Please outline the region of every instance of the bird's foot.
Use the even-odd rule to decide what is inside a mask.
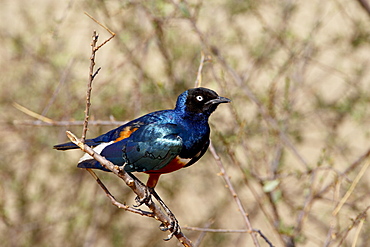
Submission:
[[[135,177],[132,173],[128,172],[128,173],[132,178],[134,180],[141,185],[141,186],[144,190],[144,194],[143,197],[136,196],[135,199],[136,204],[132,206],[137,207],[139,207],[144,204],[150,204],[152,199],[151,198],[151,193],[145,185],[139,179]]]
[[[169,230],[171,232],[166,239],[163,240],[167,241],[173,238],[173,236],[178,234],[181,233],[181,229],[179,224],[178,221],[175,216],[168,207],[159,196],[154,189],[149,187],[149,190],[152,196],[154,196],[159,203],[165,211],[168,216],[170,221],[167,223],[163,223],[159,226],[160,230],[165,231]]]
[[[150,204],[152,199],[151,198],[151,194],[146,188],[144,191],[144,196],[142,197],[136,196],[135,199],[136,204],[132,206],[136,207],[139,207],[144,204]]]
[[[170,219],[168,226],[166,226],[163,222],[159,227],[161,231],[165,231],[169,230],[171,232],[168,236],[168,237],[163,240],[168,241],[175,235],[181,233],[181,229],[177,220],[175,216],[172,213],[168,215]]]

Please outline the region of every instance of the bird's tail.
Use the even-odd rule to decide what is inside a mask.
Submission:
[[[85,154],[79,161],[77,167],[82,168],[87,168],[98,169],[109,172],[111,171],[109,170],[104,167],[97,161],[87,154]],[[105,143],[97,142],[92,139],[87,139],[89,140],[85,140],[85,144],[86,144],[91,147],[94,147],[94,150],[100,154],[100,153],[105,146],[111,144],[109,143]],[[68,142],[68,143],[59,144],[53,146],[54,149],[63,151],[73,149],[78,149],[79,147],[73,143],[72,142]],[[95,147],[99,145],[98,149]]]
[[[79,147],[73,143],[71,142],[55,145],[52,147],[57,150],[61,150],[63,151],[73,149],[78,149]],[[85,141],[85,145],[86,143],[89,147],[90,146],[94,147],[100,144],[96,142],[91,139],[89,139]]]

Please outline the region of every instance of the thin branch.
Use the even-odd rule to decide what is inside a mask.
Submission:
[[[94,79],[97,74],[98,74],[101,69],[101,67],[99,67],[92,76],[92,79]]]
[[[85,14],[86,15],[99,25],[102,27],[111,34],[111,37],[110,37],[101,44],[95,48],[97,52],[97,50],[98,50],[113,38],[114,38],[116,34],[107,27],[93,17],[89,14],[86,12],[84,12]]]
[[[14,101],[13,105],[15,108],[32,117],[37,119],[41,121],[49,124],[53,124],[55,122],[51,119],[34,112],[23,106],[15,102]]]
[[[111,200],[112,204],[116,206],[121,209],[125,209],[127,211],[138,214],[140,215],[154,218],[156,216],[151,212],[149,212],[134,208],[127,205],[123,203],[118,202],[99,178],[92,169],[88,168],[86,170],[91,174],[96,181],[106,194],[109,199]]]
[[[56,99],[62,87],[65,83],[66,82],[74,63],[75,59],[70,59],[67,65],[62,74],[58,84],[47,104],[40,115],[45,116],[48,112],[51,106],[52,106]]]
[[[92,83],[94,79],[94,75],[95,57],[97,49],[96,48],[97,42],[99,37],[95,30],[93,31],[91,47],[92,47],[92,53],[90,57],[90,63],[89,80],[87,85],[86,100],[85,114],[83,127],[81,140],[84,144],[86,138],[86,134],[88,129],[88,124],[89,114],[91,103],[91,99]]]
[[[351,194],[366,171],[370,164],[370,162],[368,162],[364,164],[357,176],[355,178],[353,182],[348,190],[332,213],[333,216],[336,216],[339,212],[344,204],[348,199]]]
[[[194,244],[194,247],[196,247],[200,246],[200,245],[202,241],[206,235],[207,231],[201,231],[201,233],[197,239]],[[203,229],[209,229],[209,228],[214,222],[214,220],[212,220],[208,221],[205,225],[205,228]]]
[[[370,147],[368,150],[367,149],[363,155],[362,155],[349,166],[340,174],[338,174],[339,177],[343,177],[350,173],[351,171],[355,171],[358,166],[362,164],[369,156],[370,158]],[[334,186],[335,182],[336,181],[333,181],[325,187],[318,193],[317,192],[316,196],[321,196],[331,189]]]
[[[277,230],[276,226],[281,220],[280,216],[279,214],[275,215],[275,210],[276,206],[274,202],[275,201],[272,201],[271,193],[264,193],[260,196],[259,194],[251,183],[240,162],[235,156],[234,150],[233,150],[228,147],[226,147],[228,151],[229,155],[229,156],[233,162],[240,170],[241,174],[243,174],[243,178],[244,182],[251,192],[256,200],[255,200],[258,204],[259,208],[265,216],[273,229],[276,231],[278,237],[280,237],[282,243],[284,240],[281,236],[281,235]],[[269,201],[273,211],[273,214],[271,215],[269,210],[267,210],[267,206],[266,199]],[[259,180],[262,182],[261,178]],[[277,208],[276,211],[277,213]]]
[[[221,160],[213,146],[212,142],[211,141],[209,148],[209,149],[213,156],[219,168],[228,188],[234,199],[238,207],[238,208],[242,215],[247,227],[247,229],[251,235],[252,238],[255,246],[260,246],[256,237],[253,231],[253,229],[250,222],[248,218],[248,214],[246,213],[242,204],[230,180],[229,176],[226,171]]]
[[[310,169],[308,163],[298,151],[291,141],[287,135],[279,126],[278,122],[268,114],[268,112],[263,104],[259,101],[257,97],[243,81],[241,77],[237,74],[235,70],[230,67],[221,55],[217,51],[217,57],[222,66],[227,70],[234,79],[234,81],[244,92],[247,97],[257,105],[259,111],[263,117],[263,118],[274,130],[278,131],[281,139],[285,146],[288,147],[293,154],[301,163],[306,169]]]
[[[200,87],[202,83],[202,71],[205,60],[205,56],[203,50],[201,53],[201,59],[197,74],[197,77],[195,83],[195,88]]]
[[[252,229],[252,231],[244,229],[240,229],[236,230],[232,229],[212,229],[208,228],[192,227],[183,227],[183,229],[185,229],[193,231],[197,231],[215,233],[249,233],[253,232],[257,233],[268,243],[270,247],[272,247],[274,246],[262,232],[258,229]]]
[[[231,229],[213,229],[209,228],[191,227],[181,227],[184,229],[194,231],[208,232],[215,233],[250,233],[250,231],[245,229],[235,229],[237,230]]]
[[[357,232],[356,230],[355,236],[355,240],[351,243],[355,243],[357,240],[359,232],[362,228],[363,224],[367,217],[367,212],[370,208],[370,206],[367,206],[364,211],[363,211],[359,214],[357,216],[354,220],[353,218],[351,225],[349,226],[348,227],[344,233],[342,234],[343,236],[340,240],[337,246],[339,247],[344,245],[343,244],[349,233],[352,229],[358,225]],[[354,246],[356,245],[351,245]]]
[[[259,234],[266,242],[270,247],[274,247],[274,246],[269,240],[261,231],[262,230],[257,229],[253,229],[253,232],[255,232]]]
[[[92,83],[96,75],[97,75],[101,68],[98,68],[94,73],[95,60],[95,56],[97,51],[103,46],[107,43],[113,38],[115,37],[115,33],[108,28],[93,17],[86,12],[84,13],[89,17],[95,22],[102,27],[112,35],[97,47],[98,36],[99,37],[95,30],[93,33],[91,47],[92,47],[92,51],[90,59],[90,65],[89,78],[88,87],[86,95],[86,99],[85,118],[82,132],[82,136],[81,138],[82,142],[84,142],[86,137],[86,133],[88,129],[89,110],[91,105],[90,99],[92,87]]]
[[[312,184],[309,189],[304,201],[302,208],[299,212],[297,216],[297,219],[295,228],[293,232],[293,236],[299,236],[303,228],[305,222],[310,212],[314,202],[315,196],[315,191],[314,186],[313,186],[317,175],[317,171],[318,170],[314,169],[311,174],[311,179],[310,183]]]
[[[355,235],[352,245],[352,247],[356,247],[357,245],[358,238],[360,234],[362,228],[365,220],[366,219],[362,218],[359,223],[359,224],[355,233]]]

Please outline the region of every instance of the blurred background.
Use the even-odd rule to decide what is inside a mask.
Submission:
[[[0,135],[0,241],[3,246],[180,246],[178,240],[162,241],[168,235],[158,230],[159,222],[120,210],[113,206],[87,171],[75,167],[82,151],[59,152],[52,149],[52,145],[67,141],[65,130],[81,135],[82,127],[75,122],[83,120],[91,50],[90,44],[93,29],[99,33],[99,44],[110,37],[109,33],[83,13],[88,13],[115,32],[116,37],[99,50],[96,56],[96,68],[102,67],[93,85],[90,121],[127,121],[152,111],[173,108],[178,94],[194,86],[202,52],[208,57],[204,65],[202,86],[207,87],[232,100],[232,104],[222,105],[211,117],[211,138],[254,228],[259,230],[276,246],[368,246],[370,231],[367,214],[370,204],[369,142],[370,108],[370,17],[365,0],[297,1],[290,0],[268,1],[158,1],[111,1],[2,0],[0,30]],[[195,166],[162,177],[156,190],[173,211],[182,226],[237,230],[246,229],[246,225],[223,179],[212,155],[208,152]],[[184,233],[198,246],[254,246],[249,233],[205,233],[184,229]],[[96,172],[119,201],[134,204],[134,195],[128,187],[112,174]],[[118,126],[113,122],[106,124],[89,124],[88,139]],[[56,122],[48,124],[20,111],[16,104]],[[269,246],[261,237],[257,236],[261,246]],[[139,179],[146,180],[146,175],[139,175]]]

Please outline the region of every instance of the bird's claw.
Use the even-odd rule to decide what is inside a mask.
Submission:
[[[151,193],[149,191],[145,190],[144,195],[141,199],[139,196],[134,197],[136,198],[135,199],[136,204],[132,206],[136,207],[139,207],[144,204],[148,204],[150,203],[152,199],[151,198]]]
[[[163,240],[165,241],[169,241],[175,235],[179,234],[181,231],[181,229],[179,225],[177,220],[174,215],[169,215],[170,219],[170,221],[169,226],[165,226],[163,222],[159,227],[161,231],[166,231],[168,230],[172,232],[168,235],[168,237]]]
[[[170,229],[167,227],[167,225],[166,227],[164,223],[161,223],[159,227],[160,230],[165,232],[166,231]]]

